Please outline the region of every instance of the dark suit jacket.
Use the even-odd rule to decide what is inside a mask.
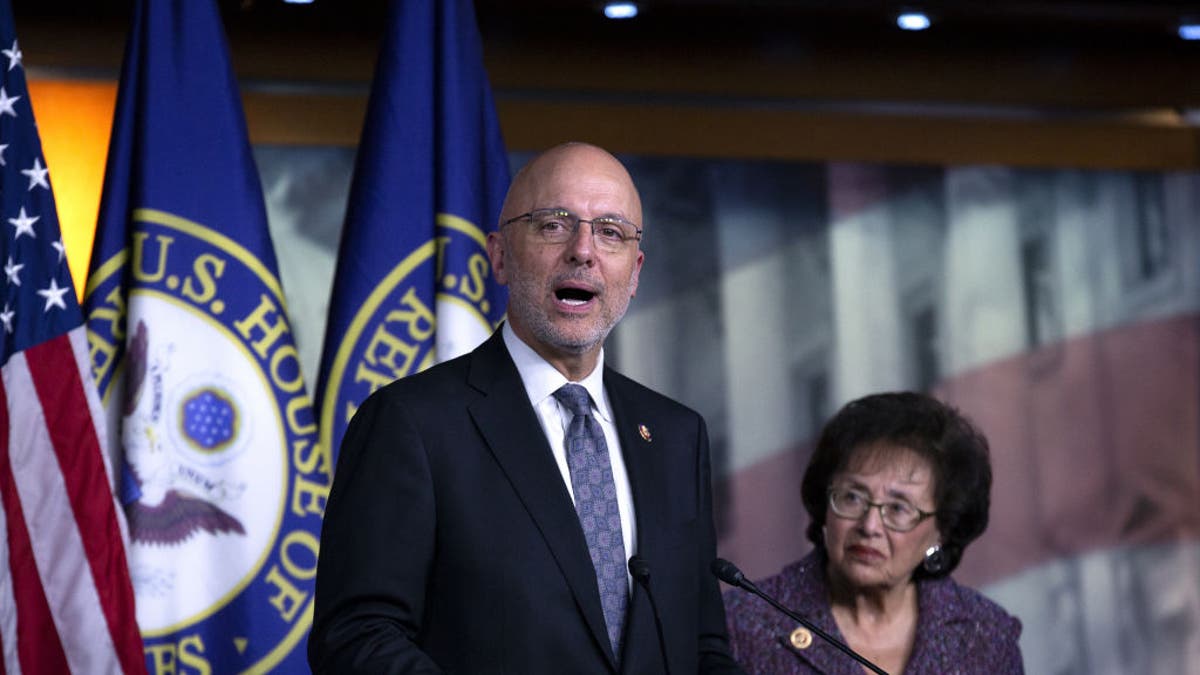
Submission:
[[[635,585],[627,618],[624,653],[618,670],[607,638],[594,572],[574,506],[499,330],[474,352],[386,386],[364,401],[347,430],[325,516],[317,579],[315,616],[307,651],[315,672],[506,673],[513,675],[664,672],[651,607],[643,590]],[[700,415],[606,368],[604,376],[631,483],[637,522],[638,551],[651,567],[651,590],[660,612],[672,674],[739,672],[729,656],[721,597],[708,568],[715,554],[707,433]],[[649,440],[639,434],[639,424],[649,429]]]

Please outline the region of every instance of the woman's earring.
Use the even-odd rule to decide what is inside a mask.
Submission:
[[[925,571],[931,574],[935,574],[941,571],[945,564],[945,556],[941,549],[940,544],[935,544],[926,550],[922,566]]]

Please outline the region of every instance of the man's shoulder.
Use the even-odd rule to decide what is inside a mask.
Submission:
[[[604,372],[604,382],[610,397],[618,397],[637,404],[641,409],[657,410],[665,414],[700,417],[698,412],[684,404],[632,379],[610,367],[606,366]]]
[[[435,364],[421,371],[394,381],[380,389],[393,396],[405,396],[415,392],[424,392],[435,391],[441,387],[465,382],[471,355],[469,353],[444,362]]]
[[[474,390],[470,385],[472,369],[478,370],[481,364],[490,363],[505,357],[502,345],[500,354],[496,352],[496,347],[489,339],[472,351],[441,363],[435,364],[421,371],[394,381],[380,388],[373,396],[410,405],[440,403],[447,400],[462,401],[466,393]]]

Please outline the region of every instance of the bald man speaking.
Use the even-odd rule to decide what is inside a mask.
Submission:
[[[383,387],[364,402],[347,429],[325,517],[317,576],[316,609],[307,651],[314,672],[443,673],[534,675],[740,673],[729,655],[722,602],[709,566],[715,555],[707,431],[699,414],[605,367],[603,342],[636,293],[644,256],[639,244],[643,227],[640,197],[627,171],[610,153],[591,145],[571,142],[542,153],[516,175],[506,198],[498,230],[488,235],[488,252],[496,279],[510,288],[506,323],[474,352]],[[629,574],[631,557],[639,579]]]

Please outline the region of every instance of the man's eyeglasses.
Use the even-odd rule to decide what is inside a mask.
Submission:
[[[904,501],[891,501],[879,503],[872,502],[866,494],[853,489],[829,488],[829,506],[834,515],[842,518],[857,520],[866,515],[870,508],[878,508],[884,526],[894,531],[905,532],[912,530],[922,521],[936,513],[923,511]]]
[[[560,208],[547,208],[532,211],[512,218],[502,223],[501,228],[519,220],[527,220],[529,224],[529,233],[536,240],[549,244],[562,244],[570,240],[576,233],[581,223],[587,223],[591,228],[596,247],[603,251],[613,253],[623,250],[628,242],[640,240],[642,230],[632,223],[616,216],[604,216],[591,219],[582,219],[570,212]]]

